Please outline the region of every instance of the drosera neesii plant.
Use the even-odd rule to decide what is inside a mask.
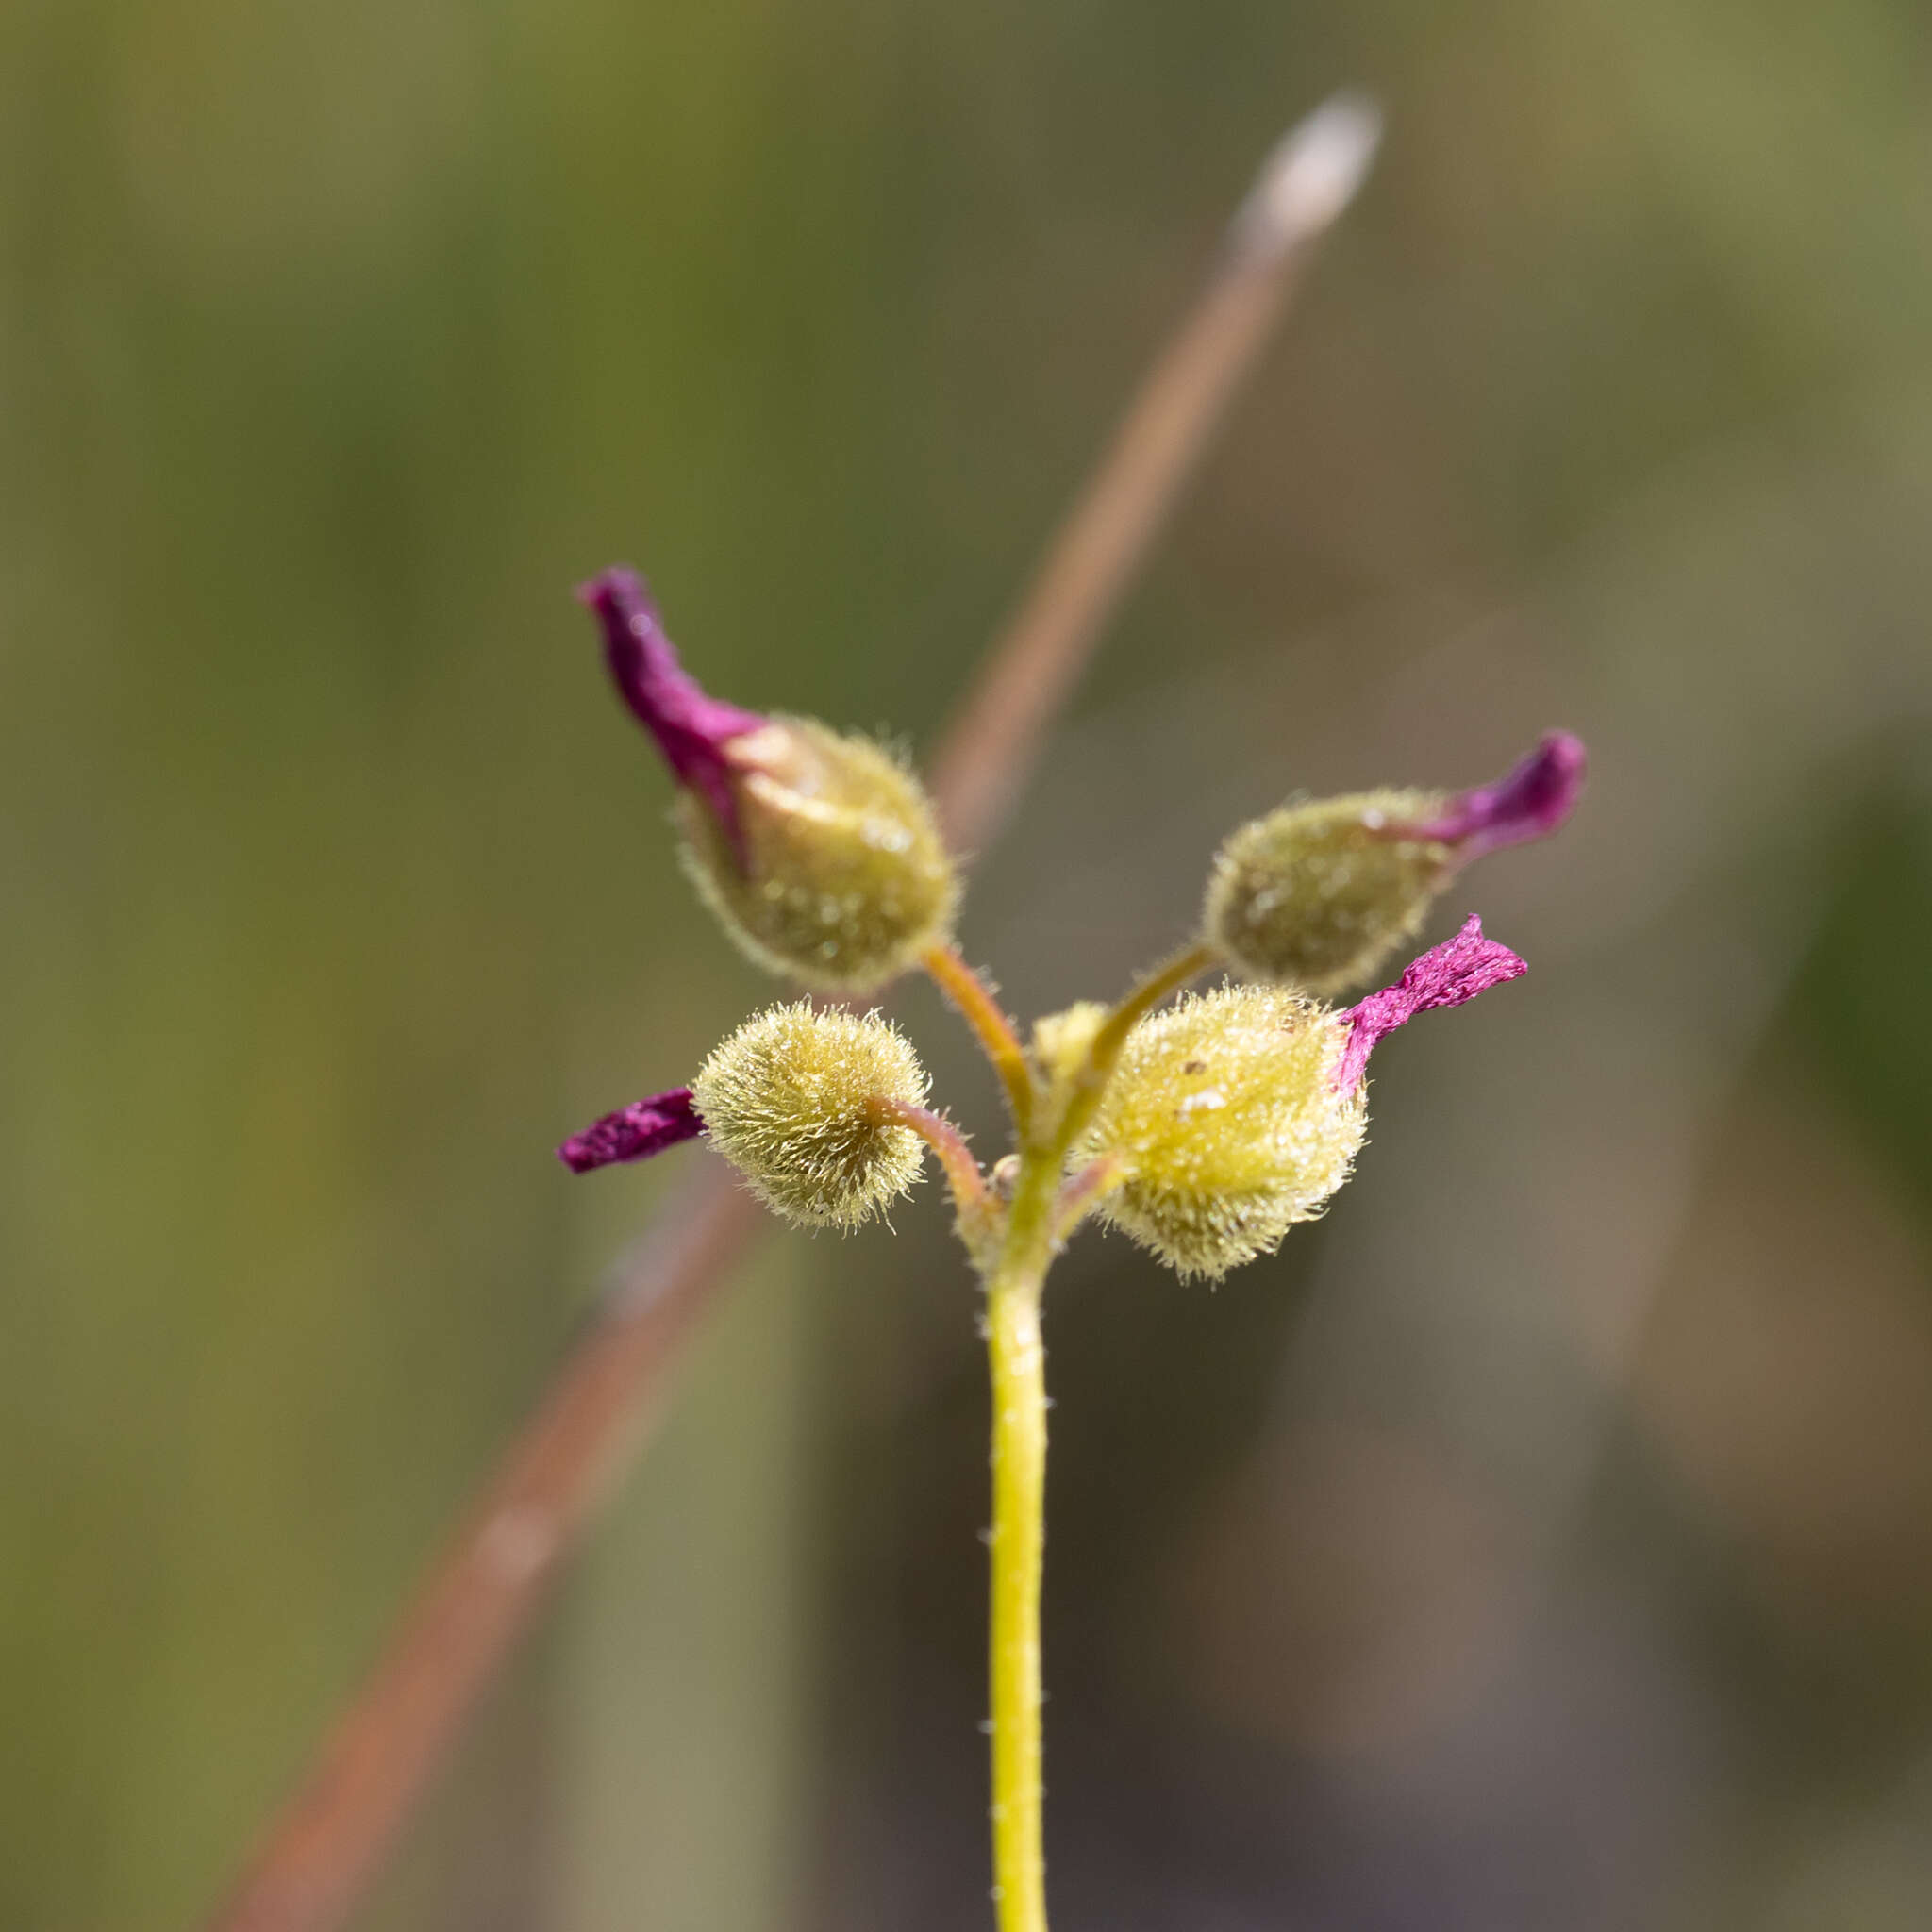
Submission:
[[[1041,1320],[1041,1291],[1053,1257],[1089,1219],[1118,1228],[1183,1276],[1213,1279],[1278,1246],[1291,1225],[1317,1217],[1349,1176],[1365,1135],[1369,1057],[1385,1036],[1423,1011],[1460,1004],[1526,970],[1471,916],[1455,936],[1414,958],[1394,983],[1344,1008],[1332,1004],[1420,931],[1437,899],[1476,858],[1557,829],[1576,803],[1586,766],[1580,741],[1555,731],[1498,783],[1460,791],[1383,791],[1289,805],[1233,832],[1213,861],[1197,942],[1146,974],[1117,1002],[1084,1002],[1036,1023],[1026,1041],[953,941],[960,888],[920,780],[884,746],[806,719],[761,715],[712,699],[682,668],[640,576],[612,568],[579,593],[599,621],[612,681],[672,768],[683,859],[702,897],[750,958],[834,1003],[780,1003],[748,1021],[716,1048],[690,1083],[617,1109],[563,1143],[559,1158],[580,1174],[705,1136],[772,1211],[803,1226],[858,1227],[908,1191],[930,1153],[949,1183],[960,1239],[981,1281],[992,1393],[990,1666],[994,1893],[1000,1932],[1045,1932],[1039,1639],[1047,1412]],[[947,1115],[929,1107],[928,1080],[908,1040],[864,999],[909,969],[926,972],[959,1012],[1000,1076],[1013,1130],[1011,1151],[988,1172]],[[1216,967],[1232,977],[1205,994],[1185,989]]]

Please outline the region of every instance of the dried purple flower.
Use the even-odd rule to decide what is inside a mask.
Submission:
[[[1525,962],[1506,946],[1484,938],[1479,916],[1472,915],[1457,936],[1421,955],[1404,971],[1398,983],[1368,996],[1341,1016],[1348,1030],[1346,1045],[1333,1079],[1338,1091],[1349,1091],[1361,1080],[1371,1053],[1381,1038],[1427,1009],[1460,1005],[1494,986],[1522,975],[1527,969]]]
[[[769,720],[709,696],[682,667],[641,575],[630,568],[615,565],[578,589],[578,598],[602,622],[608,668],[625,704],[654,738],[678,783],[699,793],[712,809],[742,865],[744,841],[733,783],[736,770],[725,749],[731,741],[765,728]]]
[[[1496,783],[1455,794],[1436,816],[1423,822],[1390,826],[1386,835],[1441,842],[1455,848],[1457,863],[1466,863],[1487,853],[1545,836],[1557,829],[1572,812],[1583,787],[1588,757],[1582,741],[1570,732],[1546,732],[1537,748]]]
[[[696,1110],[691,1088],[678,1088],[649,1097],[603,1117],[558,1147],[558,1158],[575,1174],[584,1174],[610,1164],[640,1160],[706,1132],[706,1124]]]

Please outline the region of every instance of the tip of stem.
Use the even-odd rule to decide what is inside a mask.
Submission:
[[[1236,246],[1258,258],[1274,258],[1316,236],[1337,219],[1358,191],[1379,146],[1383,122],[1379,108],[1365,94],[1350,91],[1335,94],[1289,130],[1268,156],[1232,226]]]

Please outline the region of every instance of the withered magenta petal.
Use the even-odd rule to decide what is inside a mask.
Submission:
[[[1583,787],[1588,761],[1583,741],[1568,731],[1553,731],[1543,736],[1538,747],[1500,780],[1489,786],[1471,789],[1453,797],[1438,819],[1404,828],[1409,835],[1456,845],[1462,860],[1553,833],[1570,816]]]
[[[1527,969],[1525,962],[1506,946],[1484,938],[1479,916],[1472,915],[1456,937],[1427,951],[1409,964],[1396,985],[1368,996],[1341,1017],[1350,1031],[1333,1082],[1341,1091],[1350,1091],[1362,1076],[1371,1054],[1379,1040],[1424,1010],[1462,1004],[1491,988],[1522,975]]]
[[[608,671],[627,707],[652,735],[678,782],[698,792],[711,808],[736,847],[742,841],[724,747],[733,740],[763,728],[766,719],[709,696],[681,666],[642,578],[633,570],[616,565],[579,588],[578,597],[602,623]]]
[[[566,1141],[558,1150],[558,1158],[575,1173],[583,1174],[614,1163],[641,1160],[705,1132],[705,1124],[695,1108],[691,1088],[679,1088],[641,1100],[599,1119],[585,1130]]]

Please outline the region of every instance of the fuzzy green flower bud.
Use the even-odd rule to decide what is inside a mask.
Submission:
[[[761,965],[824,991],[861,993],[906,971],[924,949],[948,941],[958,898],[958,883],[927,797],[916,777],[877,742],[805,719],[775,717],[761,731],[732,741],[727,752],[736,812],[735,829],[722,823],[700,794],[686,790],[676,802],[684,863],[702,896],[743,950]]]
[[[1214,1277],[1278,1245],[1290,1225],[1313,1218],[1347,1177],[1365,1133],[1366,1068],[1377,1042],[1423,1012],[1459,1006],[1527,971],[1518,955],[1486,937],[1474,915],[1457,935],[1413,960],[1395,983],[1341,1012],[1283,989],[1240,985],[1191,997],[1140,1022],[1129,1034],[1093,1121],[1069,1155],[1074,1169],[1104,1157],[1118,1164],[1119,1184],[1098,1211],[1183,1274]]]
[[[1074,1167],[1108,1155],[1121,1162],[1124,1179],[1100,1210],[1103,1216],[1183,1275],[1214,1278],[1278,1245],[1291,1224],[1313,1218],[1347,1177],[1365,1128],[1364,1086],[1339,1087],[1336,1077],[1346,1045],[1346,1027],[1332,1010],[1281,989],[1239,985],[1187,999],[1140,1023],[1129,1035],[1094,1120],[1072,1154]]]
[[[800,1003],[774,1007],[744,1024],[710,1054],[692,1084],[693,1104],[713,1144],[739,1170],[761,1202],[788,1220],[809,1225],[857,1226],[907,1191],[921,1171],[925,1145],[910,1128],[881,1117],[881,1101],[920,1108],[927,1095],[927,1077],[907,1038],[875,1013],[861,1017]]]
[[[1220,849],[1209,883],[1204,917],[1205,936],[1234,967],[1256,978],[1327,996],[1362,980],[1419,930],[1436,897],[1463,865],[1489,852],[1551,833],[1566,819],[1582,789],[1586,757],[1580,740],[1554,731],[1502,781],[1458,793],[1387,790],[1291,805],[1238,829]]]
[[[1455,867],[1451,848],[1439,841],[1389,836],[1389,826],[1428,817],[1445,802],[1441,794],[1384,791],[1289,806],[1239,829],[1216,856],[1204,915],[1205,935],[1228,961],[1248,974],[1325,996],[1370,974],[1393,948],[1415,934]]]
[[[949,939],[959,889],[930,804],[916,778],[884,748],[864,737],[841,735],[813,721],[756,714],[709,696],[680,665],[641,576],[613,567],[580,592],[603,628],[608,667],[621,697],[655,740],[680,788],[677,809],[686,868],[732,937],[760,964],[826,991],[867,991],[908,968],[922,952]]]
[[[1047,1083],[1049,1119],[1061,1119],[1074,1080],[1087,1062],[1095,1039],[1111,1010],[1101,1003],[1081,1000],[1064,1010],[1036,1019],[1032,1031],[1032,1058]]]
[[[1032,1039],[1034,1058],[1050,1081],[1058,1083],[1071,1079],[1084,1063],[1111,1009],[1103,1003],[1083,1000],[1060,1011],[1041,1017],[1034,1022]]]

